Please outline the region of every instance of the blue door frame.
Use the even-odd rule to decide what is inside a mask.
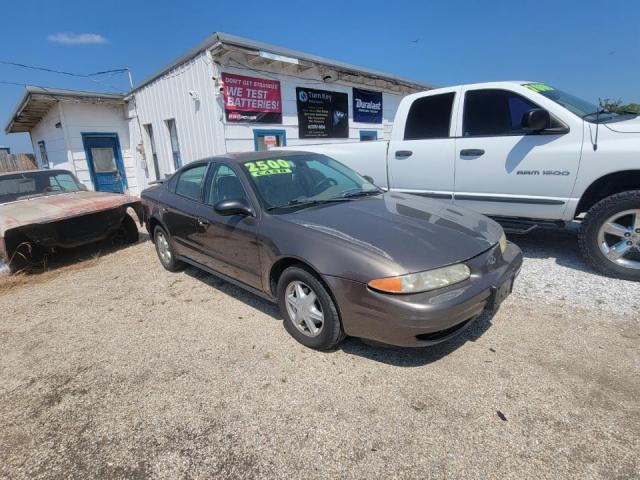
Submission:
[[[271,135],[280,136],[282,140],[282,146],[286,146],[286,131],[283,129],[253,129],[254,139],[254,148],[257,152],[259,147],[258,137],[263,136]]]
[[[97,191],[117,193],[123,193],[128,186],[118,135],[114,133],[90,132],[85,133],[81,133],[87,163],[94,188]],[[93,161],[92,148],[112,148],[114,157],[116,170],[105,172],[97,172]]]

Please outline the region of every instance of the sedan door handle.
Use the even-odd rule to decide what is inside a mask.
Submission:
[[[199,226],[202,227],[207,227],[210,223],[209,221],[203,218],[198,218],[197,221]]]
[[[401,158],[406,158],[411,156],[413,152],[409,150],[399,150],[395,152],[395,156]]]
[[[460,155],[463,156],[482,156],[485,152],[485,150],[481,149],[464,149],[460,151]]]

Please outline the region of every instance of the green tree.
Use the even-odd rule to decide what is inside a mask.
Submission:
[[[622,114],[634,113],[636,114],[640,113],[640,103],[634,103],[624,104],[621,98],[614,100],[607,98],[600,100],[600,107],[605,110],[611,112]]]

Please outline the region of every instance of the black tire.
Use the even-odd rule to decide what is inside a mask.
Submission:
[[[321,350],[331,350],[345,338],[341,325],[340,317],[335,304],[326,286],[320,281],[316,275],[302,265],[296,265],[286,269],[279,278],[277,286],[277,295],[279,308],[284,320],[284,326],[288,333],[300,343],[310,348]],[[319,335],[312,337],[304,334],[296,327],[288,312],[286,305],[286,289],[294,281],[302,282],[312,290],[316,295],[324,317],[323,323]]]
[[[162,266],[167,270],[171,272],[176,272],[184,268],[185,264],[176,258],[175,252],[172,245],[171,239],[167,232],[160,226],[155,226],[153,237],[157,255]],[[163,257],[159,244],[163,235],[166,240],[168,250],[170,254],[170,258]]]
[[[640,281],[640,269],[629,268],[619,265],[608,259],[600,249],[598,243],[598,234],[603,224],[610,218],[618,213],[634,209],[640,209],[640,190],[633,190],[615,194],[605,198],[594,205],[587,213],[582,223],[579,233],[579,244],[583,256],[592,267],[605,275],[616,278],[633,281]],[[635,254],[640,261],[640,250],[637,246]]]
[[[129,214],[125,214],[121,224],[121,230],[123,234],[125,244],[132,244],[138,242],[139,238],[139,233],[137,225],[135,221]]]

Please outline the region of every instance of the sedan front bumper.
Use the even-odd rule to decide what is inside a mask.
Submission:
[[[381,293],[371,289],[365,284],[337,277],[324,276],[336,299],[345,334],[398,346],[428,346],[445,341],[459,334],[486,309],[496,307],[510,293],[513,281],[519,272],[522,264],[522,254],[519,248],[513,244],[509,244],[503,255],[497,246],[484,253],[465,262],[471,270],[471,278],[459,284],[435,291],[402,295]]]

